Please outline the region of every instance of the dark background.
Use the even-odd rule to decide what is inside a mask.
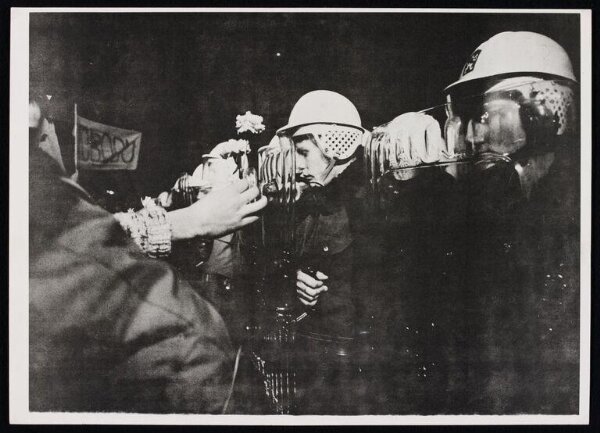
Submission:
[[[144,195],[153,195],[170,187],[181,171],[193,171],[203,153],[219,142],[235,136],[235,116],[248,110],[264,116],[267,130],[252,142],[254,150],[267,143],[276,129],[284,124],[294,103],[305,92],[320,88],[337,91],[349,97],[357,106],[367,128],[386,122],[403,112],[417,110],[443,102],[443,88],[456,79],[465,60],[479,44],[500,31],[530,30],[546,34],[566,48],[579,75],[579,21],[577,15],[507,14],[96,14],[44,14],[31,15],[31,91],[51,95],[54,114],[59,122],[66,122],[60,139],[69,154],[68,134],[73,102],[79,103],[79,114],[92,120],[144,132],[139,169],[134,172],[82,173],[82,183],[95,192],[111,187],[132,203]],[[432,346],[436,341],[434,331],[445,336],[444,317],[463,325],[471,323],[455,313],[457,301],[448,290],[442,295],[414,291],[413,301],[403,307],[404,319],[428,324],[434,320],[438,325],[425,336],[427,342],[410,344]],[[461,413],[465,406],[462,401],[441,402],[441,411],[433,405],[436,401],[423,385],[424,377],[414,374],[408,382],[404,376],[399,379],[400,401],[416,401],[417,413]],[[511,387],[499,382],[481,394],[489,397]],[[485,315],[488,309],[479,307],[476,314]],[[483,374],[488,367],[471,369]],[[401,360],[408,368],[418,366]],[[554,366],[554,352],[548,356]],[[494,409],[510,413],[510,408]],[[402,409],[410,413],[412,407]]]
[[[285,124],[292,106],[302,94],[315,89],[328,89],[342,93],[355,103],[367,128],[384,123],[404,112],[418,110],[443,102],[442,88],[456,79],[466,59],[479,44],[498,32],[524,30],[540,32],[554,39],[566,49],[579,73],[579,16],[567,14],[517,14],[329,13],[121,13],[32,13],[30,23],[30,91],[52,95],[51,104],[58,121],[72,122],[73,103],[77,101],[80,116],[111,125],[141,131],[143,135],[139,167],[135,172],[81,173],[81,182],[95,193],[110,187],[131,201],[170,188],[181,171],[192,171],[199,162],[201,155],[221,141],[236,137],[235,116],[249,110],[264,117],[266,131],[252,141],[253,150],[268,143],[276,129]],[[69,133],[72,123],[59,136],[68,168],[72,168],[72,152]]]

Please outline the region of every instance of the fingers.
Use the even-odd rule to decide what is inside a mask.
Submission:
[[[410,138],[411,154],[419,160],[424,162],[427,158],[427,151],[424,126],[423,122],[416,122],[411,128],[410,134]]]
[[[297,272],[297,280],[307,285],[308,287],[315,288],[319,287],[323,285],[323,282],[320,281],[303,272],[299,269]]]
[[[303,291],[299,289],[297,291],[297,296],[300,301],[305,305],[307,305],[314,306],[318,300],[320,295],[318,295],[312,296]]]
[[[402,128],[398,131],[395,142],[396,152],[397,159],[401,167],[404,166],[411,165],[411,163],[416,157],[411,150],[410,141],[410,134],[406,128]]]
[[[304,300],[303,298],[299,298],[300,302],[305,305],[310,306],[315,306],[317,302],[317,300],[312,301]]]
[[[440,154],[442,150],[445,149],[445,141],[444,141],[440,125],[438,122],[434,120],[427,126],[425,134],[426,134],[426,139],[428,143],[433,143],[434,147],[437,149]]]
[[[422,156],[423,161],[427,163],[431,163],[439,161],[442,151],[445,147],[440,126],[436,120],[430,116],[427,116],[427,123],[424,135],[427,148],[424,159]]]
[[[319,271],[316,272],[316,277],[320,280],[324,280],[329,278],[328,276],[323,273]]]
[[[329,279],[327,275],[319,271],[316,272],[316,279],[298,269],[297,274],[297,280],[296,282],[298,298],[304,305],[313,306],[315,305],[321,293],[328,291],[328,287],[320,280],[324,280]]]
[[[252,186],[247,189],[240,194],[240,200],[244,203],[249,203],[261,194],[259,190],[256,186]]]
[[[404,113],[392,121],[395,132],[391,142],[392,153],[389,156],[390,161],[397,164],[401,167],[418,165],[422,163],[433,163],[440,160],[442,150],[445,149],[445,143],[443,139],[440,126],[436,120],[429,115],[422,113]]]
[[[414,153],[415,148],[411,148],[410,132],[409,131],[410,126],[414,121],[414,113],[408,112],[410,113],[405,113],[395,118],[390,124],[393,125],[393,130],[396,132],[392,138],[392,144],[395,149],[397,161],[401,167],[409,166],[413,164],[417,157]]]
[[[307,294],[305,291],[298,289],[297,290],[298,298],[301,299],[303,299],[309,301],[313,301],[317,299],[317,298],[318,297]]]
[[[218,144],[210,151],[209,155],[224,157],[230,152],[229,148],[230,148],[229,142],[222,142]]]
[[[250,149],[249,144],[246,140],[240,139],[242,140],[230,139],[227,143],[227,152],[228,154],[237,153],[245,154],[250,152]]]
[[[252,224],[257,221],[259,220],[259,216],[252,215],[254,216],[250,216],[244,217],[242,218],[240,224],[240,228]]]
[[[262,196],[259,200],[255,201],[256,202],[248,203],[244,208],[244,213],[247,215],[253,214],[258,212],[264,208],[267,204],[268,200],[266,196]]]
[[[389,163],[390,167],[394,168],[398,167],[399,163],[398,158],[397,143],[395,139],[394,138],[390,139],[388,137],[388,140],[386,144],[389,149],[388,157],[389,159]]]
[[[247,179],[242,179],[238,181],[236,181],[229,187],[231,188],[235,191],[239,193],[241,193],[249,189],[250,185]]]
[[[228,157],[231,153],[248,153],[250,150],[248,142],[245,140],[241,140],[232,139],[218,144],[212,149],[210,153],[211,155],[220,156],[224,158]]]
[[[317,288],[313,288],[298,280],[296,283],[297,288],[305,294],[310,297],[315,297],[321,293],[326,291],[328,290],[327,286],[322,286]]]

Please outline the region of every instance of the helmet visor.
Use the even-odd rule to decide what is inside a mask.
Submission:
[[[526,99],[519,91],[508,91],[506,92],[498,92],[462,99],[453,99],[449,95],[448,102],[448,118],[445,124],[445,134],[446,140],[458,148],[464,149],[467,155],[474,156],[490,152],[504,155],[514,153],[526,144],[526,130],[521,118],[523,104],[536,104],[533,100]]]
[[[574,125],[573,118],[574,114],[573,91],[569,84],[554,80],[536,80],[536,81],[503,88],[495,85],[495,91],[469,96],[464,96],[457,93],[447,95],[447,117],[444,134],[447,142],[459,148],[463,148],[468,155],[473,156],[489,153],[508,155],[515,153],[526,145],[530,148],[537,144],[549,145],[555,136],[563,134]]]

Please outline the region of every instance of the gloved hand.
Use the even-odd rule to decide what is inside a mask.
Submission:
[[[213,148],[209,154],[203,155],[203,162],[196,169],[192,175],[190,181],[191,185],[196,186],[201,186],[204,184],[209,184],[213,187],[226,184],[233,179],[241,177],[238,172],[239,170],[246,171],[249,165],[247,155],[250,151],[250,147],[247,140],[239,140],[232,139],[218,144]]]
[[[190,185],[197,186],[210,185],[217,188],[229,183],[239,177],[236,175],[238,167],[233,157],[223,158],[211,154],[203,156],[203,162],[194,171],[190,179]]]
[[[300,270],[297,270],[297,278],[296,283],[298,298],[304,305],[311,306],[316,305],[319,295],[329,289],[324,283],[329,277],[318,270],[314,277]]]
[[[248,140],[239,139],[241,140],[231,139],[229,140],[218,144],[210,151],[209,155],[214,156],[219,156],[223,158],[227,158],[235,154],[245,154],[250,153],[250,148]]]
[[[241,162],[242,168],[247,170],[248,164],[246,154],[250,152],[249,144],[247,140],[236,140],[232,139],[228,141],[220,143],[213,148],[209,154],[203,155],[203,162],[197,166],[193,173],[188,179],[188,186],[210,186],[216,189],[228,184],[240,177],[233,174],[239,169],[234,158],[235,155],[242,155]],[[179,191],[179,179],[177,179],[170,191],[165,191],[159,194],[157,198],[157,203],[166,208],[170,207],[173,202],[173,191]]]
[[[431,116],[423,113],[409,112],[399,116],[386,125],[389,135],[389,142],[384,143],[384,148],[380,149],[379,156],[387,159],[391,167],[395,168],[416,166],[425,163],[434,163],[449,157],[439,123]]]

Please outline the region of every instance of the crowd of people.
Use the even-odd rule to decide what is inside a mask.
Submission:
[[[425,113],[404,113],[389,124],[386,141],[367,131],[354,104],[341,94],[319,89],[300,97],[269,147],[275,153],[286,147],[293,149],[294,188],[291,256],[293,268],[290,285],[296,309],[303,312],[294,325],[295,400],[291,412],[299,414],[514,413],[577,413],[579,398],[579,144],[577,114],[577,80],[565,49],[542,34],[504,31],[476,48],[457,80],[446,88],[445,125]],[[250,176],[233,176],[224,186],[202,193],[198,200],[184,207],[173,206],[177,188],[145,201],[140,210],[110,214],[66,172],[52,123],[44,114],[44,100],[30,97],[30,410],[40,411],[180,413],[269,413],[261,377],[253,377],[247,333],[253,329],[255,287],[264,276],[248,257],[262,215],[276,205],[266,188]],[[178,251],[191,245],[213,245],[201,268],[182,265]],[[248,149],[217,145],[212,157],[229,162]]]

